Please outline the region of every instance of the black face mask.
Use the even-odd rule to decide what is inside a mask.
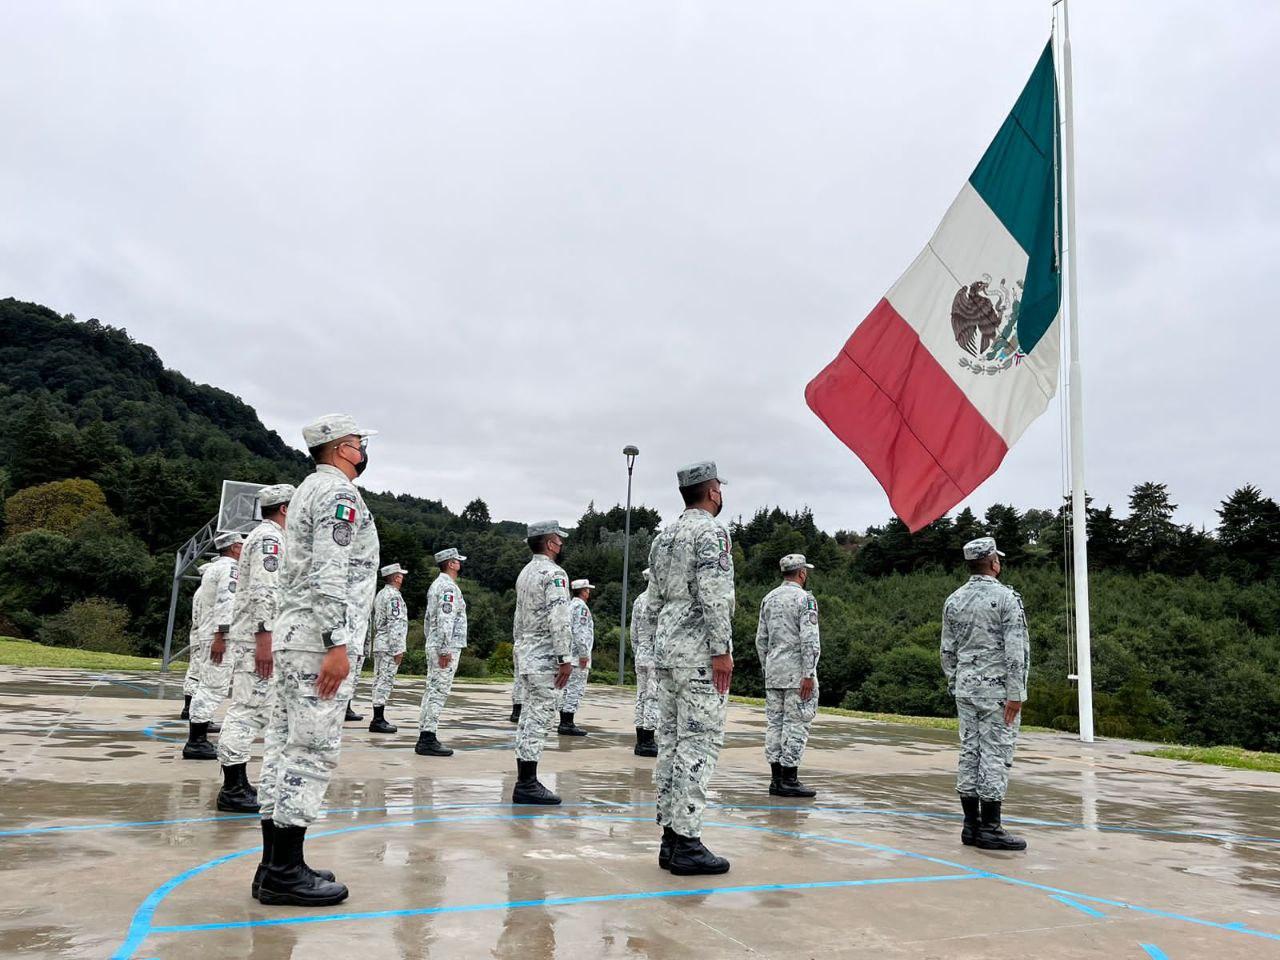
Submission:
[[[715,504],[715,509],[712,515],[715,517],[719,516],[723,509],[723,496],[721,493],[719,502]]]
[[[363,474],[368,464],[368,455],[367,450],[361,448],[361,460],[354,466],[354,470],[357,477]]]

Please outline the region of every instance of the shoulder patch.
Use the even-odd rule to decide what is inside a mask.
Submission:
[[[357,520],[358,512],[355,507],[343,503],[339,503],[335,505],[334,517],[340,521],[347,523],[353,523]]]
[[[279,555],[281,548],[280,542],[273,538],[264,538],[261,542],[263,555]]]
[[[278,569],[279,563],[278,558],[274,555],[268,555],[263,558],[263,566],[266,571],[270,572],[274,572]]]
[[[352,542],[353,536],[353,531],[350,523],[344,522],[335,525],[332,534],[334,542],[341,546],[348,546]]]

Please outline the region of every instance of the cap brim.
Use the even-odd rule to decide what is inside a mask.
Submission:
[[[1007,555],[1002,551],[996,550],[995,552],[997,556],[1003,557]]]
[[[379,431],[372,429],[357,429],[354,434],[363,438],[366,438],[378,435]]]
[[[453,559],[456,559],[461,562],[467,561],[467,557],[462,555],[460,555]]]

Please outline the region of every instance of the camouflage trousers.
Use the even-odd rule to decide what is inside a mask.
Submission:
[[[657,822],[683,836],[700,837],[709,781],[714,772],[724,738],[727,698],[714,689],[710,666],[702,668],[657,669],[659,716],[656,739],[658,754],[653,777],[657,795]]]
[[[562,712],[575,713],[579,710],[586,687],[590,670],[590,661],[588,661],[588,668],[581,668],[575,661],[569,680],[564,688],[558,692],[558,698],[559,708]]]
[[[779,763],[785,767],[799,767],[809,735],[810,728],[817,711],[818,695],[815,681],[815,689],[812,697],[806,701],[801,698],[799,688],[766,688],[766,715],[765,758],[768,763]]]
[[[215,664],[211,658],[211,641],[204,645],[202,660],[199,666],[199,679],[189,712],[191,721],[195,723],[211,722],[218,707],[229,695],[232,671],[233,646],[228,642],[225,646],[221,664]]]
[[[183,688],[184,696],[194,697],[198,689],[199,681],[199,667],[202,655],[202,644],[196,641],[191,641],[188,652],[188,666],[184,677]]]
[[[420,711],[419,728],[421,732],[435,732],[438,728],[439,717],[449,695],[460,657],[459,651],[454,651],[448,667],[439,667],[438,652],[427,651],[428,671]]]
[[[331,776],[338,763],[346,704],[351,689],[349,676],[332,699],[321,699],[316,692],[316,682],[324,654],[310,651],[285,650],[274,653],[276,699],[265,734],[264,758],[258,788],[261,817],[288,826],[309,826],[319,815]]]
[[[232,662],[231,703],[224,719],[217,746],[218,760],[225,766],[248,763],[254,740],[263,733],[270,718],[275,699],[275,686],[272,679],[263,680],[257,675],[254,644],[238,643],[227,650]]]
[[[339,690],[338,697],[347,701],[354,699],[358,687],[365,658],[363,645],[348,644],[347,648],[350,671],[347,679]]]
[[[527,761],[538,761],[542,753],[547,733],[557,702],[557,692],[554,685],[555,674],[551,673],[524,674],[520,677],[524,696],[523,707],[518,723],[515,742],[517,759]]]
[[[384,708],[392,692],[399,665],[396,659],[397,654],[387,652],[375,651],[373,655],[374,663],[374,672],[372,684],[372,706]]]
[[[1021,720],[1021,713],[1011,726],[1005,723],[1003,715],[1005,701],[1001,699],[958,697],[956,701],[959,720],[960,748],[956,790],[962,796],[976,796],[988,801],[1002,801],[1007,790],[1009,773]]]
[[[634,727],[656,731],[658,722],[657,670],[652,666],[637,666],[635,667],[636,679],[636,695],[634,715]]]

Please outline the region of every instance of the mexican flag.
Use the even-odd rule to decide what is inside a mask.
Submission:
[[[1060,344],[1059,201],[1057,186],[1057,98],[1052,44],[1046,47],[1016,103],[924,250],[848,339],[840,353],[806,386],[806,402],[834,434],[859,456],[883,486],[897,515],[914,532],[946,513],[991,475],[1031,422],[1043,412],[1057,389]]]
[[[357,511],[352,507],[342,504],[337,504],[335,512],[335,516],[338,520],[350,523],[354,523],[357,516]]]

